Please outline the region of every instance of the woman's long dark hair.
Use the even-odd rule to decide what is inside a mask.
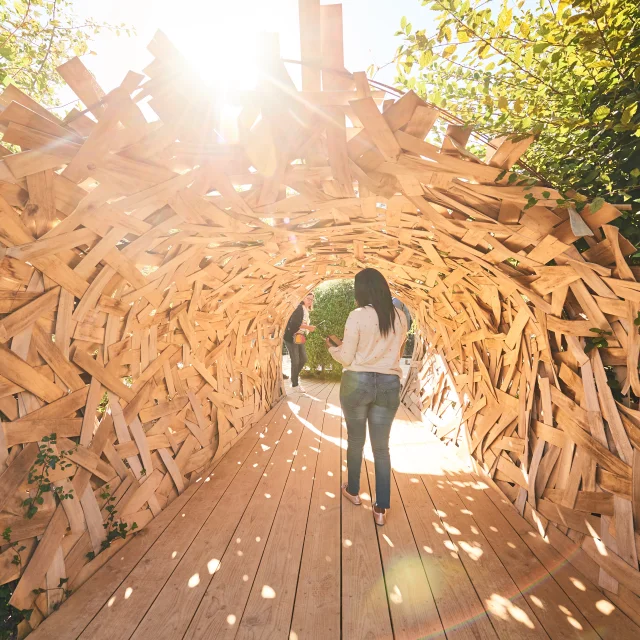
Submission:
[[[395,317],[396,311],[392,299],[391,293],[387,282],[383,275],[377,270],[372,268],[366,268],[358,273],[355,277],[355,281],[354,290],[356,302],[359,307],[364,307],[370,305],[375,309],[378,317],[380,334],[384,337],[388,335],[390,331],[395,331]]]

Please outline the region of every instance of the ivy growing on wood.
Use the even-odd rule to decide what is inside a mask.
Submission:
[[[68,583],[68,578],[61,578],[57,587],[47,588],[43,588],[33,589],[32,592],[37,596],[41,594],[58,590],[62,592],[63,599],[55,603],[53,607],[54,610],[57,610],[65,599],[66,599],[72,594],[72,590],[67,588],[65,585]]]
[[[73,498],[73,488],[66,492],[62,487],[53,485],[49,478],[50,472],[58,467],[63,470],[73,465],[68,461],[67,456],[73,454],[73,450],[57,452],[57,435],[53,433],[48,436],[43,436],[36,459],[29,471],[28,478],[29,484],[35,485],[35,492],[22,502],[22,506],[26,507],[25,517],[31,519],[36,515],[40,506],[44,504],[44,494],[51,492],[60,501]]]
[[[118,539],[124,539],[130,533],[136,530],[138,526],[136,522],[133,522],[130,527],[129,524],[118,519],[115,504],[115,497],[110,491],[110,485],[106,484],[103,488],[100,497],[105,500],[104,509],[108,514],[106,520],[103,524],[107,534],[105,539],[101,543],[101,551],[103,551],[111,546],[112,542]],[[92,551],[86,554],[89,560],[96,558],[96,553]]]

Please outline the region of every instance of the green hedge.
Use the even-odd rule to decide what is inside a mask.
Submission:
[[[354,289],[354,280],[336,280],[325,282],[317,287],[314,292],[315,296],[314,308],[310,315],[310,323],[318,327],[315,333],[309,334],[306,345],[308,357],[307,367],[310,371],[304,373],[326,377],[340,377],[343,367],[333,359],[326,348],[324,340],[327,336],[333,334],[342,338],[346,321],[349,314],[355,308]]]

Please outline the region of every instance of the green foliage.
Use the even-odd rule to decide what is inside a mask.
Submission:
[[[2,534],[2,539],[8,544],[8,548],[14,549],[14,554],[12,558],[12,563],[20,568],[21,571],[22,565],[20,553],[25,550],[27,547],[16,542],[12,542],[11,537],[12,530],[10,527],[6,527]]]
[[[93,53],[89,48],[91,36],[105,29],[120,35],[121,31],[131,36],[134,31],[124,24],[112,25],[98,22],[90,18],[80,20],[75,14],[72,0],[0,0],[0,82],[6,86],[11,82],[45,105],[57,105],[56,90],[62,81],[55,68],[72,57]]]
[[[325,344],[325,338],[332,334],[342,338],[346,321],[349,314],[355,307],[354,290],[354,280],[337,280],[325,282],[314,290],[315,297],[314,308],[310,314],[310,323],[318,327],[315,333],[309,334],[306,345],[308,357],[308,366],[312,373],[332,377],[340,377],[343,367],[330,356]]]
[[[108,484],[103,487],[103,490],[99,497],[106,501],[104,508],[108,515],[106,521],[103,525],[107,533],[106,539],[101,542],[101,551],[110,547],[112,542],[119,538],[125,539],[127,534],[138,528],[137,522],[133,522],[130,528],[128,524],[117,519],[117,511],[114,504],[116,498],[110,492],[110,485]],[[94,554],[88,558],[93,560]]]
[[[521,135],[533,132],[537,137],[524,160],[563,192],[571,188],[597,201],[596,207],[602,206],[602,198],[615,203],[631,203],[634,209],[615,222],[631,242],[640,243],[640,112],[637,107],[640,101],[640,4],[635,0],[506,0],[499,6],[480,0],[422,0],[422,4],[436,12],[435,22],[428,29],[411,27],[403,19],[398,34],[404,41],[397,51],[398,82],[492,136],[512,134]]]
[[[24,619],[28,619],[30,615],[31,610],[21,611],[8,604],[17,584],[17,580],[0,585],[0,640],[14,640],[16,636],[17,625]]]
[[[59,590],[63,592],[62,593],[63,599],[66,599],[72,594],[73,590],[65,588],[65,586],[68,581],[68,578],[60,578],[59,585],[53,588],[41,588],[33,589],[32,593],[37,596],[43,593],[50,591],[55,591]],[[61,604],[61,600],[54,605],[54,610],[57,610]]]
[[[584,349],[585,353],[589,352],[593,349],[607,348],[609,346],[606,337],[612,335],[612,331],[605,331],[601,329],[597,328],[591,328],[590,331],[596,334],[596,337],[586,337],[586,344]]]
[[[56,452],[57,436],[53,433],[43,437],[36,460],[29,471],[28,480],[29,484],[35,485],[35,492],[22,502],[22,506],[27,508],[25,517],[30,519],[34,517],[40,507],[44,502],[43,494],[51,492],[60,500],[73,499],[73,488],[66,493],[63,488],[54,486],[49,480],[49,473],[59,465],[61,469],[66,469],[72,465],[66,458],[74,451],[60,451],[59,456]]]

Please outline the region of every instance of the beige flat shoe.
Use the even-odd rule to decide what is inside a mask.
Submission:
[[[359,495],[354,495],[350,494],[347,490],[347,483],[345,483],[341,486],[342,494],[346,498],[353,504],[357,506],[362,504]]]
[[[372,511],[373,511],[373,515],[376,525],[380,526],[384,526],[386,522],[386,509],[381,512],[377,512],[375,506]]]

